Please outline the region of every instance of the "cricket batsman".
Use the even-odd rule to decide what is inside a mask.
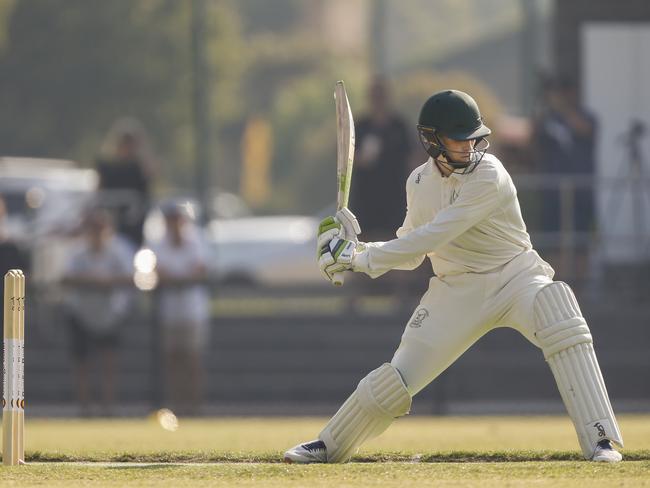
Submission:
[[[384,363],[361,380],[355,390],[325,426],[316,440],[295,446],[285,453],[285,461],[297,463],[338,463],[348,461],[363,442],[379,435],[397,418],[409,413],[412,397],[432,381],[482,336],[496,327],[507,326],[516,329],[541,350],[552,371],[562,398],[575,427],[584,458],[591,461],[618,462],[623,457],[612,445],[623,443],[593,347],[592,335],[571,289],[566,283],[553,280],[554,271],[533,249],[522,217],[515,187],[510,176],[498,158],[487,152],[490,129],[484,124],[477,104],[467,93],[446,89],[431,96],[422,107],[417,128],[422,143],[430,158],[410,174],[406,184],[407,202],[406,216],[394,239],[387,242],[357,243],[338,217],[328,217],[321,222],[318,235],[319,267],[330,280],[337,273],[348,270],[363,273],[375,278],[393,269],[410,270],[420,265],[426,256],[430,259],[434,273],[428,289],[407,323],[399,346],[390,363]]]

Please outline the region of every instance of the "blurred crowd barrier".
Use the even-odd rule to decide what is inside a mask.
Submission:
[[[617,274],[616,267],[624,272],[643,269],[650,261],[650,178],[640,177],[596,178],[583,175],[565,175],[561,178],[549,175],[515,175],[514,179],[525,220],[534,246],[554,267],[560,279],[570,281],[577,285],[582,285],[589,281],[595,284],[606,278],[607,272]]]
[[[355,289],[257,288],[217,287],[211,287],[210,332],[203,345],[202,405],[184,412],[198,414],[228,413],[233,414],[327,414],[349,394],[349,389],[367,370],[390,359],[399,342],[406,321],[417,304],[420,293],[390,294],[357,293]],[[29,301],[26,364],[28,398],[35,414],[52,415],[59,411],[71,414],[110,415],[141,414],[152,408],[173,406],[168,403],[169,379],[165,370],[162,326],[156,314],[159,291],[136,292],[132,311],[118,329],[119,339],[116,349],[115,391],[111,409],[100,403],[82,411],[77,408],[73,365],[70,355],[71,330],[57,307],[42,303],[38,284],[28,288]],[[498,329],[484,338],[417,398],[415,413],[561,412],[560,399],[541,353],[511,329]],[[645,374],[649,367],[647,319],[650,309],[641,292],[607,283],[597,296],[583,290],[576,293],[593,333],[602,368],[615,406],[630,411],[648,409],[650,393]],[[89,381],[100,398],[102,381]],[[101,378],[97,370],[88,371],[90,378]]]

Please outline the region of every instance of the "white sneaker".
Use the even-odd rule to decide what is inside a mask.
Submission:
[[[327,456],[326,447],[323,441],[319,440],[315,440],[310,442],[298,445],[286,451],[284,455],[284,463],[300,463],[304,464],[309,463],[327,463]]]
[[[609,440],[603,440],[598,443],[594,452],[592,459],[592,461],[599,462],[607,462],[611,463],[620,462],[622,459],[622,454],[616,451]]]

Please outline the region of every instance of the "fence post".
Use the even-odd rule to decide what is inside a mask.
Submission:
[[[572,177],[565,177],[560,182],[560,260],[563,273],[572,278],[574,277],[576,271],[574,259],[575,237],[575,184]]]

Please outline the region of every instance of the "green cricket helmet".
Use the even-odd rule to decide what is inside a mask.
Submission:
[[[473,98],[464,92],[456,90],[446,90],[435,93],[427,100],[420,111],[417,127],[421,142],[426,152],[436,160],[443,155],[445,159],[444,163],[453,168],[454,172],[463,174],[470,173],[482,159],[489,145],[485,137],[491,134],[491,130],[484,124],[477,104]],[[463,141],[471,140],[475,143],[469,152],[451,151],[441,142],[440,135],[454,140]]]

